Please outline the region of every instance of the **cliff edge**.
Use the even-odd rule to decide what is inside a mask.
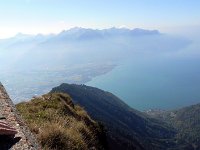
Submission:
[[[18,113],[12,101],[9,97],[5,89],[1,83],[0,84],[0,113],[4,118],[5,116],[5,123],[6,121],[9,125],[17,130],[17,134],[13,137],[12,138],[5,135],[0,135],[0,149],[3,150],[36,150],[40,149],[38,144],[34,136],[30,131]]]

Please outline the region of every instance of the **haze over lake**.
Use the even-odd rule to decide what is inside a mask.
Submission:
[[[145,58],[142,60],[127,60],[107,74],[96,77],[86,84],[92,86],[93,86],[112,92],[118,96],[128,104],[134,108],[141,110],[153,109],[163,109],[165,110],[178,108],[192,104],[200,103],[200,95],[198,89],[200,89],[200,79],[198,75],[200,74],[199,65],[200,67],[200,61],[197,59],[192,60],[190,59],[185,59],[181,58],[177,59],[170,59],[165,60],[157,58],[152,58],[152,60],[146,60]]]
[[[199,57],[200,55],[199,51],[200,47],[198,37],[194,37],[192,38],[185,38],[189,40],[177,39],[171,39],[166,40],[150,39],[144,41],[143,43],[139,42],[141,45],[140,49],[141,51],[137,53],[131,55],[126,59],[117,67],[110,72],[104,75],[95,78],[86,84],[93,86],[109,91],[117,95],[122,99],[128,104],[133,107],[141,110],[145,110],[153,108],[156,109],[173,109],[178,108],[192,104],[200,103],[200,95],[199,91],[200,87],[200,76],[199,78],[200,70],[200,61]]]
[[[12,38],[0,40],[0,57],[1,61],[0,68],[1,73],[0,80],[6,86],[11,97],[17,102],[31,98],[32,96],[44,94],[56,86],[64,82],[69,83],[88,84],[112,92],[124,100],[128,104],[133,107],[141,110],[153,108],[166,109],[172,109],[183,106],[200,102],[200,95],[198,89],[200,89],[200,81],[199,72],[200,74],[199,45],[198,38],[194,36],[180,36],[161,33],[157,30],[132,29],[124,28],[112,28],[99,30],[80,28],[74,28],[57,34],[45,35],[29,35],[19,34]]]

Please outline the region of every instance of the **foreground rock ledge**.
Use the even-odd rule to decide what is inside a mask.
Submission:
[[[38,150],[40,149],[35,137],[32,134],[28,128],[25,124],[20,116],[17,111],[13,103],[9,97],[5,89],[1,83],[0,84],[0,114],[2,114],[6,119],[5,121],[11,126],[17,130],[17,134],[13,137],[3,136],[5,135],[0,135],[0,150]]]

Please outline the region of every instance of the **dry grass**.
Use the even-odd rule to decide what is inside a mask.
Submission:
[[[99,127],[97,123],[91,119],[88,115],[84,110],[84,109],[77,105],[74,106],[69,96],[65,94],[56,93],[54,94],[48,94],[41,97],[32,99],[30,102],[24,102],[17,105],[17,108],[27,123],[31,131],[36,134],[38,140],[42,144],[43,149],[50,150],[64,150],[68,149],[73,150],[85,150],[93,148],[96,149],[100,149],[99,142],[97,138],[97,131]]]

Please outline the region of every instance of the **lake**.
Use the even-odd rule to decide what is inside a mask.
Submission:
[[[164,57],[160,58],[156,57],[146,58],[144,58],[128,60],[123,62],[110,72],[106,74],[93,78],[94,79],[86,84],[90,86],[94,86],[99,88],[110,92],[116,95],[132,107],[139,110],[156,109],[174,109],[193,104],[200,103],[200,91],[199,93],[200,85],[200,67],[200,62],[198,58],[170,58]]]

